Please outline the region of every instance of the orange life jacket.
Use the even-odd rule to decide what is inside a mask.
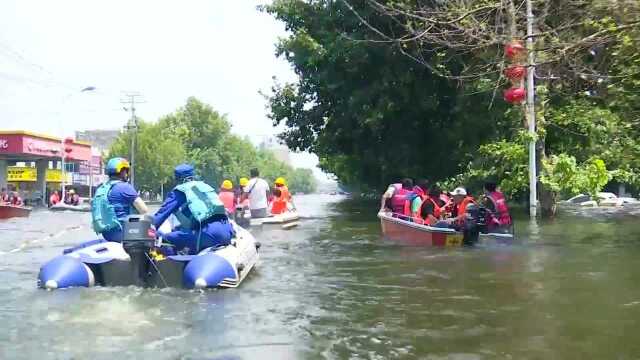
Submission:
[[[423,204],[428,201],[432,203],[434,208],[434,211],[432,215],[437,219],[440,219],[442,213],[442,209],[441,208],[435,200],[428,196],[426,196],[423,202]],[[423,220],[425,224],[430,224],[429,222],[429,218],[427,215]],[[422,206],[421,204],[420,211],[420,215],[421,217]]]
[[[279,214],[284,213],[287,209],[287,201],[282,200],[280,197],[275,199],[272,203],[271,213],[274,214]]]
[[[221,190],[218,196],[224,205],[225,209],[230,213],[234,213],[235,211],[235,196],[233,192],[231,191],[225,190]]]
[[[475,204],[475,202],[473,198],[469,196],[466,196],[458,205],[454,205],[457,209],[456,213],[456,217],[460,218],[457,220],[462,221],[464,220],[464,217],[460,216],[466,214],[466,209],[469,204]]]

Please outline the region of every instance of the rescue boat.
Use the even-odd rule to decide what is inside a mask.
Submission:
[[[478,243],[493,244],[509,244],[513,242],[515,236],[511,233],[502,233],[494,232],[484,233],[479,231],[474,234],[469,234],[449,228],[445,228],[435,227],[410,221],[408,217],[401,215],[383,211],[378,213],[378,217],[381,222],[381,226],[384,237],[407,245],[424,246],[444,246],[453,247],[465,245],[470,245]]]
[[[11,205],[7,204],[2,204],[0,207],[0,219],[7,219],[17,217],[29,217],[32,208],[28,207]]]
[[[233,288],[239,286],[259,260],[258,250],[260,245],[249,232],[231,221],[237,234],[230,245],[216,248],[207,248],[194,255],[169,255],[165,253],[166,247],[160,247],[157,240],[149,233],[150,222],[139,216],[129,216],[124,225],[124,239],[122,243],[111,242],[101,239],[89,241],[68,249],[42,266],[38,276],[38,287],[51,290],[72,287],[111,286],[175,287],[192,289],[215,288]],[[164,224],[162,230],[170,230],[170,225]]]
[[[65,211],[86,212],[90,212],[91,208],[89,204],[71,205],[63,203],[57,203],[59,204],[51,205],[49,208],[50,211]]]
[[[271,215],[267,217],[263,218],[259,218],[251,219],[251,226],[268,225],[282,225],[282,226],[295,224],[294,226],[298,225],[298,221],[300,218],[296,210],[288,211],[283,213],[275,215]]]

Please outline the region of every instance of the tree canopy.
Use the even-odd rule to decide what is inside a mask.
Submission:
[[[163,184],[171,184],[173,180],[173,169],[178,163],[187,162],[195,165],[198,176],[216,188],[223,180],[229,179],[237,186],[241,177],[249,177],[249,170],[255,167],[259,169],[262,176],[272,183],[278,177],[285,177],[291,190],[295,192],[315,192],[316,182],[310,169],[296,169],[276,159],[270,151],[265,149],[258,149],[249,141],[231,133],[231,125],[225,116],[217,112],[210,106],[192,97],[188,99],[186,105],[167,115],[162,117],[155,123],[141,122],[137,138],[135,170],[136,184],[139,188],[158,191]],[[129,156],[131,133],[122,133],[110,149],[109,156]]]
[[[282,21],[290,33],[276,44],[276,54],[285,58],[293,67],[298,77],[296,82],[283,84],[276,81],[268,98],[273,125],[286,124],[286,130],[280,135],[290,147],[317,152],[323,169],[336,175],[341,182],[363,188],[381,188],[403,176],[424,177],[451,185],[455,182],[476,186],[486,177],[494,177],[514,196],[528,191],[526,143],[532,138],[524,132],[526,121],[522,107],[507,104],[498,97],[508,85],[503,73],[505,66],[504,45],[516,39],[524,42],[526,13],[523,2],[490,0],[457,1],[374,0],[352,1],[330,1],[277,0],[261,9]],[[638,2],[619,2],[618,6],[599,0],[545,1],[535,1],[534,52],[535,56],[537,135],[540,176],[543,185],[556,193],[595,192],[611,179],[638,185],[640,169],[638,90],[640,83],[640,6]],[[596,171],[593,180],[588,177],[590,171]]]

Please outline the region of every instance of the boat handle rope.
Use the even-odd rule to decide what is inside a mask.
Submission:
[[[145,255],[149,261],[155,269],[160,277],[165,287],[169,287],[167,283],[162,274],[156,265],[147,252],[145,252]]]

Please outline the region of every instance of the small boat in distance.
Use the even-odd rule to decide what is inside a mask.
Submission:
[[[395,216],[390,212],[379,212],[378,217],[381,222],[382,232],[385,237],[391,240],[400,242],[407,245],[422,246],[462,246],[465,242],[464,236],[463,232],[448,228],[444,228],[434,227],[410,221],[400,214]],[[509,233],[480,233],[478,237],[478,242],[485,244],[508,244],[512,242],[514,238],[513,234]]]
[[[86,212],[90,212],[91,208],[89,204],[71,205],[63,203],[57,203],[59,204],[51,205],[49,208],[50,211],[67,211]]]
[[[7,219],[17,217],[29,217],[32,208],[28,207],[21,206],[17,206],[6,204],[0,204],[0,219]]]

